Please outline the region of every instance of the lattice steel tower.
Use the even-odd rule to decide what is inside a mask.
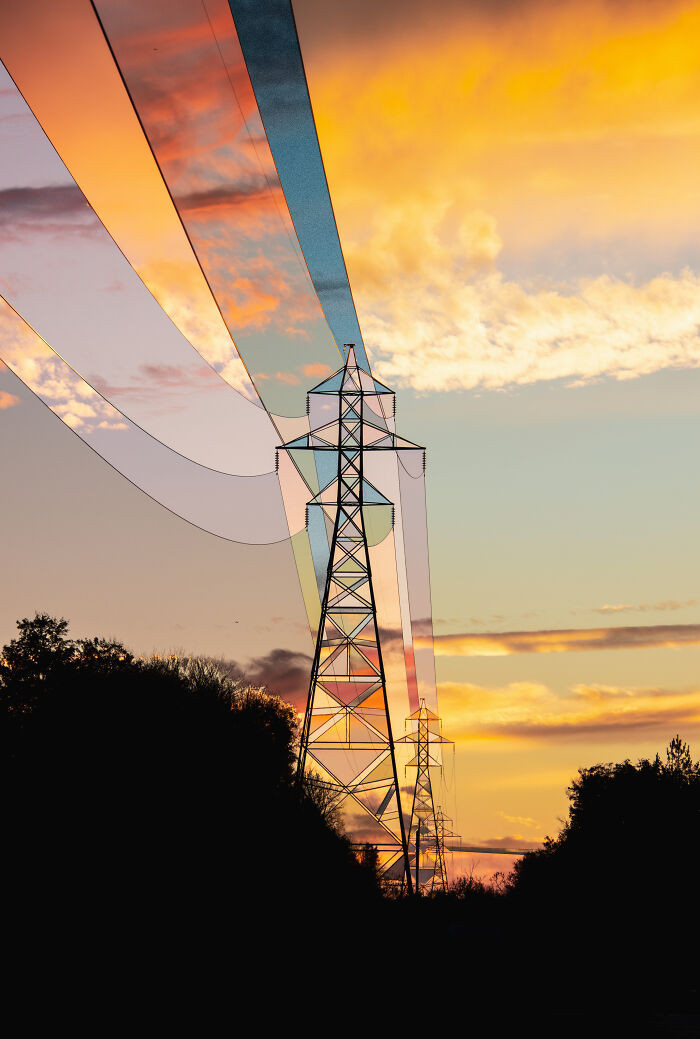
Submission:
[[[420,707],[407,720],[411,730],[398,742],[414,745],[415,754],[406,767],[415,767],[417,771],[410,819],[408,849],[410,870],[414,879],[417,893],[447,889],[447,877],[444,855],[444,827],[445,817],[442,812],[436,813],[430,773],[430,768],[441,768],[441,761],[431,750],[433,746],[451,742],[442,736],[440,718],[426,707],[425,700],[421,700]]]
[[[357,365],[353,344],[347,344],[347,359],[343,368],[308,392],[326,398],[330,420],[283,446],[293,459],[295,451],[314,451],[320,475],[330,452],[337,454],[337,466],[325,469],[330,478],[308,505],[321,508],[330,533],[330,550],[299,756],[299,771],[314,770],[331,791],[333,803],[341,808],[347,832],[358,847],[368,842],[377,848],[382,872],[397,866],[411,888],[406,837],[402,811],[364,513],[367,506],[392,505],[364,476],[363,456],[369,451],[423,450],[390,431],[379,402],[393,392]]]
[[[436,877],[439,869],[440,880],[438,885],[436,881],[436,888],[443,890],[447,890],[448,885],[446,864],[445,861],[445,837],[454,837],[458,836],[447,824],[453,821],[445,815],[444,811],[440,808],[435,812],[436,834]]]

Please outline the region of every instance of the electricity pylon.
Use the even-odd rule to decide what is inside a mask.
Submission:
[[[440,807],[435,814],[436,836],[436,853],[435,882],[434,889],[446,891],[448,887],[447,873],[445,859],[445,837],[453,837],[458,836],[445,823],[452,823],[452,819],[448,818]]]
[[[440,718],[426,707],[425,700],[421,699],[419,708],[407,720],[411,730],[397,742],[411,744],[415,747],[415,754],[406,767],[417,768],[409,828],[408,852],[410,870],[414,879],[416,894],[447,889],[447,879],[444,855],[444,814],[436,812],[429,769],[441,767],[441,760],[430,750],[433,746],[451,742],[442,736]]]
[[[353,344],[347,344],[347,359],[343,368],[308,392],[322,397],[331,413],[327,422],[283,446],[293,460],[298,451],[313,451],[317,474],[331,477],[308,504],[320,508],[330,536],[330,550],[298,763],[300,775],[307,768],[317,773],[330,792],[332,805],[340,807],[346,830],[356,847],[369,843],[377,848],[382,873],[394,866],[411,888],[406,837],[402,811],[366,529],[365,508],[391,504],[364,476],[363,457],[369,451],[423,450],[416,445],[397,436],[383,419],[382,397],[393,392],[357,365]],[[337,454],[337,465],[328,466],[330,453]]]

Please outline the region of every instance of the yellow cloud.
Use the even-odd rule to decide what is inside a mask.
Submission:
[[[541,824],[538,820],[528,817],[510,815],[500,810],[496,813],[509,822],[515,823],[522,827],[529,829],[541,829]]]
[[[531,739],[619,739],[632,731],[657,732],[662,736],[687,726],[700,725],[700,689],[678,690],[649,689],[634,687],[589,686],[577,685],[568,696],[559,696],[546,686],[527,683],[516,683],[494,688],[449,682],[438,685],[439,706],[446,732],[456,740]]]
[[[700,4],[681,1],[615,5],[599,0],[566,0],[561,4],[468,5],[444,18],[404,15],[395,37],[384,36],[373,45],[359,39],[323,39],[304,50],[321,143],[361,323],[379,377],[424,391],[502,387],[560,378],[578,383],[604,376],[624,379],[670,367],[697,367],[700,363],[700,281],[692,269],[674,277],[664,273],[641,284],[610,276],[560,278],[560,258],[590,242],[599,267],[621,237],[652,260],[659,240],[684,241],[700,218],[700,200],[695,175],[700,124],[700,78],[696,42],[700,35]],[[547,284],[521,284],[500,274],[495,265],[504,252],[524,259],[520,268],[547,273]]]
[[[302,39],[321,144],[341,223],[342,238],[355,237],[376,211],[446,197],[461,206],[490,196],[501,211],[519,211],[520,222],[533,234],[542,220],[528,205],[531,195],[548,200],[552,217],[546,223],[547,234],[559,223],[558,202],[564,201],[572,218],[585,230],[591,199],[607,221],[639,217],[641,199],[653,198],[658,209],[678,211],[678,188],[691,199],[695,194],[694,164],[686,165],[673,147],[677,141],[691,151],[699,123],[700,74],[695,43],[700,33],[700,7],[696,1],[613,5],[602,0],[566,0],[560,4],[466,5],[458,15],[433,16],[428,37],[424,30],[425,19],[402,19],[400,35],[382,38],[374,47],[364,39]],[[640,151],[651,161],[640,167]]]

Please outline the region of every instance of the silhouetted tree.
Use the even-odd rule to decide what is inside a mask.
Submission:
[[[700,762],[693,762],[689,746],[681,740],[680,736],[676,735],[671,741],[666,752],[667,763],[666,770],[676,777],[688,782],[693,782],[700,774]]]
[[[0,659],[0,685],[6,705],[22,710],[28,710],[34,698],[34,692],[74,656],[76,645],[67,638],[68,622],[64,619],[56,619],[44,613],[37,613],[33,619],[24,618],[16,623],[21,635],[4,647]]]
[[[529,926],[544,927],[553,947],[576,952],[583,984],[591,984],[595,974],[599,988],[629,985],[639,998],[661,1001],[689,998],[697,966],[699,903],[696,876],[700,844],[700,769],[692,760],[689,749],[677,736],[669,745],[665,764],[659,759],[597,765],[581,770],[569,789],[569,816],[558,837],[547,839],[543,848],[529,853],[516,863],[511,882],[513,900]],[[615,973],[602,971],[602,947],[615,951]],[[669,929],[674,933],[673,942],[668,941]]]
[[[114,670],[122,670],[131,666],[134,662],[134,657],[121,643],[111,640],[106,640],[96,637],[92,639],[79,639],[74,644],[74,654],[73,659],[78,668],[87,670],[92,669],[97,672],[104,674]]]
[[[368,870],[376,876],[378,876],[379,866],[379,858],[378,849],[373,845],[369,843],[365,843],[360,850],[359,859],[364,868]]]
[[[327,825],[339,833],[343,832],[343,825],[342,818],[337,801],[337,792],[333,785],[325,781],[318,773],[311,771],[306,771],[301,780],[302,787],[304,794],[313,804]]]
[[[132,942],[131,956],[157,947],[159,955],[199,956],[234,933],[249,944],[261,937],[273,945],[290,934],[292,905],[304,903],[320,909],[343,889],[346,904],[361,907],[378,894],[376,883],[360,866],[348,842],[330,827],[314,802],[292,779],[297,729],[295,709],[267,692],[224,677],[210,661],[179,657],[137,659],[118,642],[98,638],[70,640],[66,621],[39,615],[19,622],[20,636],[3,649],[0,677],[0,727],[5,865],[24,933],[31,934],[39,916],[60,931],[82,931],[87,944]]]

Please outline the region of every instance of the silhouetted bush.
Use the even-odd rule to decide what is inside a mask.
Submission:
[[[545,928],[549,942],[575,959],[578,978],[597,989],[625,988],[655,1005],[688,1003],[695,999],[697,989],[699,908],[697,867],[700,850],[700,766],[693,762],[687,746],[676,736],[667,750],[666,760],[600,764],[581,771],[569,789],[569,817],[557,839],[548,839],[542,849],[528,853],[516,863],[511,882],[511,899],[524,926]]]
[[[209,662],[179,658],[137,660],[121,644],[97,639],[70,641],[66,622],[39,615],[19,622],[19,637],[4,648],[0,671],[0,731],[6,847],[5,862],[15,912],[28,935],[40,920],[42,928],[82,934],[82,942],[98,942],[101,952],[128,942],[132,955],[202,957],[223,945],[261,943],[271,955],[291,936],[306,903],[310,928],[324,917],[324,903],[343,888],[345,908],[357,904],[356,912],[380,896],[371,870],[361,867],[346,840],[327,824],[322,810],[294,779],[295,711],[276,697],[225,678]]]
[[[700,920],[697,875],[700,832],[700,766],[692,760],[688,747],[677,736],[668,747],[665,764],[660,760],[604,764],[581,770],[569,790],[570,814],[559,836],[519,859],[510,875],[488,883],[472,875],[453,883],[448,892],[393,905],[393,932],[401,948],[436,951],[442,992],[465,993],[470,1024],[501,1034],[535,1018],[537,1034],[648,1036],[700,1034],[698,998],[698,924]]]

